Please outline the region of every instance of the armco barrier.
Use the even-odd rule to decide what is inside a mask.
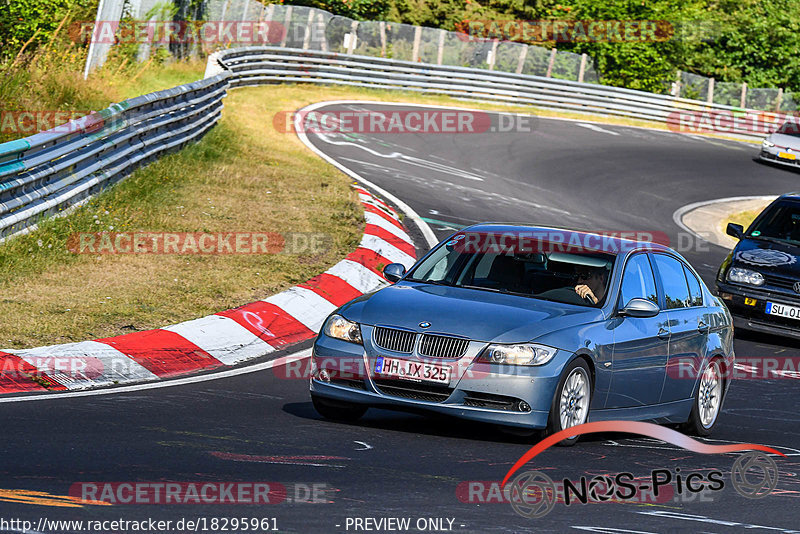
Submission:
[[[218,121],[229,84],[229,73],[224,73],[185,85],[123,101],[108,108],[51,130],[22,139],[0,144],[0,239],[27,229],[43,218],[67,209],[167,152],[176,150],[201,137]]]
[[[774,130],[783,116],[775,113],[748,110],[632,90],[544,77],[463,67],[428,64],[382,58],[270,46],[241,48],[219,51],[210,56],[205,80],[127,100],[84,118],[52,130],[0,145],[0,239],[29,228],[43,218],[65,210],[168,151],[177,150],[189,142],[198,139],[216,123],[220,116],[223,99],[229,87],[284,83],[319,83],[442,94],[462,99],[529,105],[568,111],[607,115],[659,122],[680,129],[683,118],[697,119],[696,114],[705,112],[732,119],[728,133],[751,139],[762,138],[765,132]]]
[[[222,68],[232,73],[231,87],[278,83],[314,83],[390,89],[448,95],[457,98],[501,103],[530,105],[561,110],[615,116],[659,122],[679,128],[681,120],[691,114],[692,121],[697,120],[697,113],[705,111],[731,120],[729,131],[719,131],[757,140],[776,128],[784,115],[763,111],[749,110],[627,89],[544,77],[463,67],[419,63],[382,58],[278,47],[247,47],[218,52],[211,57],[208,72]]]

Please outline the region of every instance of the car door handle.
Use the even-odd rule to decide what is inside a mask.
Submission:
[[[662,327],[663,328],[660,328],[657,334],[657,336],[661,339],[666,339],[670,336],[670,332],[666,329]]]
[[[698,324],[698,331],[705,333],[709,331],[710,330],[710,326],[701,320]]]

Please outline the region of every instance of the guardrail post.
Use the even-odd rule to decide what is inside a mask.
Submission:
[[[322,38],[320,47],[323,52],[327,52],[328,50],[327,39],[327,35],[324,27],[321,36]],[[324,19],[322,13],[319,13],[317,20],[322,28],[324,24]]]
[[[552,48],[547,69],[546,76],[547,78],[551,78],[552,72],[554,65],[557,52],[557,48]]]
[[[347,54],[352,55],[356,45],[357,37],[358,20],[353,20],[351,24],[350,37],[349,41],[347,44]]]
[[[584,81],[585,71],[587,60],[587,55],[588,54],[585,53],[581,54],[581,59],[579,69],[578,78],[577,82],[582,82]]]
[[[379,24],[380,39],[381,45],[381,57],[386,57],[386,42],[387,44],[386,35],[386,25],[385,21],[380,21]]]
[[[780,111],[780,106],[781,108],[783,98],[784,90],[783,88],[779,88],[775,103],[775,108],[774,108],[776,112]]]
[[[417,62],[419,59],[419,53],[421,38],[422,26],[416,26],[415,29],[414,40],[413,44],[412,57],[412,61]]]
[[[284,30],[280,46],[285,48],[288,35],[291,22],[292,10],[292,5],[287,5],[284,20]]]
[[[489,70],[494,70],[496,62],[496,58],[499,41],[496,38],[493,42],[488,63],[489,63]]]
[[[743,82],[742,87],[740,101],[740,107],[745,109],[746,105],[747,83]]]
[[[518,59],[516,70],[516,74],[521,74],[523,70],[528,51],[528,45],[523,45]]]
[[[305,50],[309,49],[311,36],[313,32],[314,16],[314,12],[312,8],[310,8],[308,17],[307,22],[306,30],[303,42],[303,49]]]
[[[715,78],[711,77],[708,82],[707,96],[706,101],[709,104],[713,103],[713,99],[715,83]]]
[[[438,49],[437,56],[437,64],[442,66],[443,61],[444,43],[445,41],[446,31],[440,28],[439,33]]]

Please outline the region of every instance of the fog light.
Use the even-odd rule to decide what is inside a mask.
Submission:
[[[519,411],[523,412],[527,412],[531,410],[531,409],[530,405],[526,402],[525,401],[521,401],[518,403],[518,407]]]
[[[733,295],[728,293],[722,292],[720,292],[719,295],[722,299],[727,300],[731,300],[733,299]]]
[[[330,381],[330,376],[327,370],[323,369],[319,371],[318,375],[318,379],[324,382],[329,383]]]

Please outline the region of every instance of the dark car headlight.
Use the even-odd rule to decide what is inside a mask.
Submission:
[[[765,281],[763,276],[761,273],[748,269],[737,267],[731,267],[727,274],[728,281],[757,286],[763,285]]]
[[[324,334],[330,337],[358,344],[363,344],[360,327],[358,323],[350,321],[337,314],[332,314],[327,320],[323,328]]]
[[[528,343],[529,344],[516,344],[512,345],[500,344],[493,344],[488,346],[479,356],[478,361],[486,363],[516,365],[535,366],[545,364],[551,360],[556,353],[556,349],[545,345]]]

